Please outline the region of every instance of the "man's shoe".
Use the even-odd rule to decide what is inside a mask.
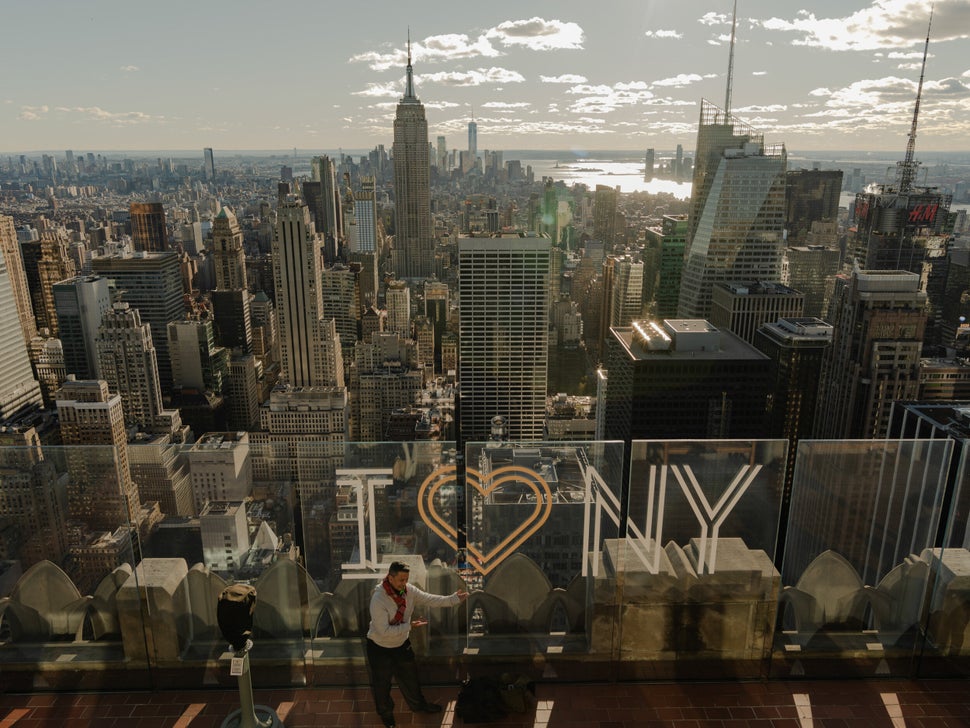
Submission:
[[[430,713],[440,713],[443,709],[440,704],[432,703],[426,703],[418,709],[419,712]]]
[[[388,718],[382,718],[385,728],[396,728],[396,722],[392,716]]]

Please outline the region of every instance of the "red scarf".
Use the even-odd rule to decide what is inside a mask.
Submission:
[[[396,604],[397,610],[390,622],[391,625],[397,625],[403,623],[406,606],[405,591],[399,592],[392,587],[386,577],[381,584],[385,591]]]

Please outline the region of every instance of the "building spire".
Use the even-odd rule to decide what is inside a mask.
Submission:
[[[908,139],[905,157],[903,161],[898,164],[898,192],[909,192],[916,176],[919,163],[915,160],[915,144],[917,132],[917,126],[928,51],[932,22],[933,10],[932,6],[928,25],[921,70],[910,133]]]
[[[729,62],[727,76],[726,92],[724,110],[726,116],[730,115],[731,109],[733,78],[733,70],[736,32],[737,18],[737,0],[734,0],[732,22],[732,26],[729,55]]]
[[[410,31],[408,26],[407,43],[407,55],[406,78],[406,88],[404,98],[404,100],[416,100],[416,96],[414,92],[412,58],[411,50]]]

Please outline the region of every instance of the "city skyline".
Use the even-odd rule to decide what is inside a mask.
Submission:
[[[132,8],[112,0],[89,3],[10,7],[4,11],[9,27],[23,29],[11,38],[10,56],[24,60],[0,97],[0,131],[10,152],[62,149],[128,150],[366,148],[391,142],[394,109],[404,92],[407,29],[410,25],[417,94],[428,109],[429,137],[446,136],[448,148],[465,148],[468,120],[479,123],[479,149],[560,149],[587,150],[692,147],[701,97],[721,105],[725,92],[732,7],[728,0],[702,7],[668,2],[590,4],[571,2],[526,11],[506,1],[418,15],[413,7],[379,4],[379,23],[357,7],[292,3],[274,16],[262,8],[215,2],[200,7],[183,3]],[[816,2],[811,12],[756,0],[739,2],[732,112],[794,150],[839,149],[902,150],[911,117],[931,3],[908,0]],[[958,0],[936,1],[916,152],[965,149],[970,135],[970,5]],[[39,54],[31,28],[44,29],[44,52]]]

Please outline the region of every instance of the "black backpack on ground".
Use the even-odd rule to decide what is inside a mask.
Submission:
[[[455,711],[456,716],[466,723],[481,723],[498,721],[504,718],[507,714],[500,683],[493,678],[485,677],[472,677],[463,683],[456,702]]]

